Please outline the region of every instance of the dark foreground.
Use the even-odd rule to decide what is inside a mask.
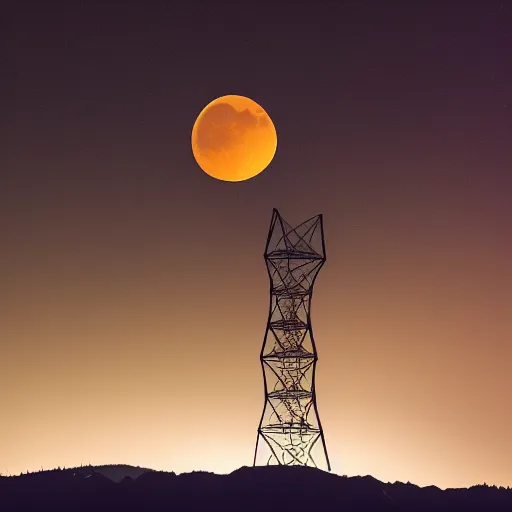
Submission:
[[[416,512],[429,511],[512,511],[512,489],[483,486],[475,486],[468,489],[455,489],[441,490],[434,486],[421,488],[412,484],[394,483],[383,483],[371,477],[343,477],[304,467],[244,467],[228,475],[200,472],[178,475],[172,473],[143,471],[124,466],[126,478],[117,483],[104,475],[107,474],[116,481],[122,478],[114,475],[116,466],[108,466],[91,473],[83,468],[47,471],[14,477],[0,477],[0,512],[48,511],[128,512],[177,511],[203,511],[210,510],[228,512],[308,510],[313,511],[412,511]]]

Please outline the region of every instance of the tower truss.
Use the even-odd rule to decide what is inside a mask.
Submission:
[[[314,283],[319,271],[326,260],[322,214],[313,217],[294,228],[284,221],[278,211],[274,208],[264,255],[270,282],[270,305],[267,325],[260,357],[264,380],[265,404],[259,425],[254,457],[254,465],[302,465],[331,470],[316,402],[315,383],[315,368],[318,359],[311,324],[311,303]]]

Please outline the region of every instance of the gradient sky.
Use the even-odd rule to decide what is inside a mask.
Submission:
[[[319,357],[317,369],[318,407],[334,472],[448,487],[483,483],[512,486],[512,371],[512,148],[512,6],[507,2],[388,2],[276,3],[228,4],[187,2],[105,2],[13,3],[3,17],[2,136],[0,198],[0,415],[0,473],[85,464],[124,463],[180,472],[203,469],[224,473],[251,463],[264,396],[259,356],[268,313],[268,283],[263,254],[273,206],[293,225],[323,212],[328,260],[316,281],[312,317]],[[247,95],[262,105],[272,118],[279,136],[275,160],[260,176],[243,183],[218,182],[202,172],[193,159],[189,141],[194,120],[207,102],[226,94]]]

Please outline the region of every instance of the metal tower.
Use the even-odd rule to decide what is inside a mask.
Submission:
[[[266,331],[260,357],[264,379],[265,403],[259,426],[253,465],[305,465],[330,470],[330,465],[316,403],[315,384],[315,370],[317,355],[311,324],[310,310],[314,282],[320,269],[326,261],[322,214],[313,217],[294,228],[284,221],[278,211],[274,208],[264,256],[270,280],[270,307]]]

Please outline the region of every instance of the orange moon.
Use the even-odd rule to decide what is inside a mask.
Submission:
[[[235,182],[247,180],[261,173],[271,163],[277,148],[277,135],[275,127],[271,119],[267,113],[259,104],[247,97],[235,95],[226,95],[218,98],[211,102],[202,110],[194,124],[192,131],[192,150],[195,160],[203,171],[216,179]]]

